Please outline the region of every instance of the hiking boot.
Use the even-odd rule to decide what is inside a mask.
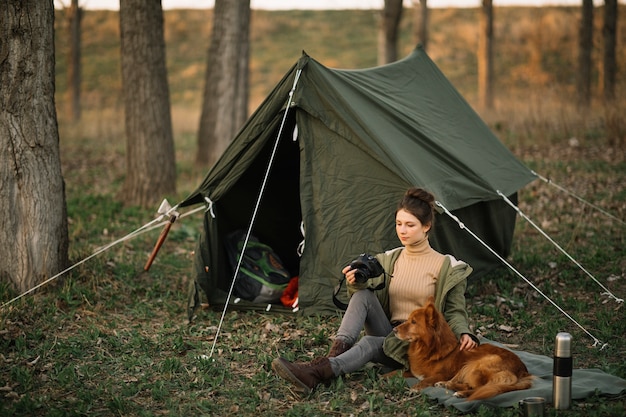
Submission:
[[[328,353],[327,357],[336,357],[340,355],[348,350],[352,347],[352,344],[350,344],[342,340],[336,338],[331,346],[329,353]]]
[[[326,383],[335,378],[330,362],[327,357],[318,358],[306,364],[294,364],[281,357],[272,361],[272,369],[282,378],[296,386],[303,394],[308,394],[313,391],[318,384],[322,383]]]

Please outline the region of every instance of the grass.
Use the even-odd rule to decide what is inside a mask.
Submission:
[[[295,316],[285,314],[227,311],[216,342],[222,311],[200,310],[192,324],[186,321],[186,295],[192,271],[193,251],[202,220],[200,215],[177,221],[149,273],[142,268],[158,236],[158,229],[128,240],[82,264],[37,293],[20,299],[0,312],[0,415],[32,416],[279,415],[341,415],[460,416],[409,389],[401,378],[382,379],[372,367],[343,377],[307,397],[299,397],[271,371],[270,363],[278,354],[298,361],[325,354],[341,317]],[[624,153],[625,126],[622,118],[626,105],[621,99],[610,109],[597,104],[584,113],[572,105],[573,53],[576,40],[575,11],[569,8],[498,8],[496,16],[499,36],[497,108],[480,114],[513,152],[532,169],[624,220],[626,209],[626,160]],[[600,294],[604,291],[527,223],[519,220],[509,261],[528,279],[607,346],[600,351],[589,337],[515,274],[503,268],[470,283],[467,295],[472,327],[486,337],[534,353],[551,356],[556,331],[573,333],[575,367],[597,368],[626,379],[624,308]],[[115,198],[124,176],[124,133],[121,118],[117,14],[110,12],[86,12],[85,21],[83,89],[84,120],[73,126],[59,114],[63,170],[66,183],[70,236],[70,254],[72,265],[151,220],[154,212],[126,206]],[[304,50],[329,66],[364,67],[375,63],[375,12],[258,12],[253,15],[252,104],[258,103]],[[626,295],[625,227],[539,180],[520,190],[520,208],[618,297]],[[170,11],[165,15],[178,173],[178,194],[169,201],[182,199],[200,182],[206,170],[194,167],[195,137],[211,12]],[[475,96],[474,55],[477,10],[436,9],[432,14],[431,56],[472,104]],[[547,410],[549,416],[623,416],[626,399],[594,396],[574,403],[570,411]],[[519,416],[517,408],[482,409],[476,416]],[[63,56],[58,61],[58,105],[63,108]],[[402,49],[405,54],[411,47],[408,21],[403,22]],[[0,283],[0,300],[4,302],[17,295],[6,283]],[[533,43],[545,53],[538,62],[528,59]],[[625,38],[622,23],[619,44]]]
[[[280,353],[293,360],[305,360],[325,352],[340,317],[302,317],[234,311],[227,312],[213,357],[209,358],[221,314],[205,309],[192,324],[185,323],[185,292],[195,235],[175,230],[149,274],[140,269],[155,237],[137,238],[88,263],[44,291],[10,306],[2,320],[2,363],[0,367],[4,399],[1,410],[14,415],[182,415],[192,413],[206,415],[242,414],[321,415],[359,415],[373,413],[436,416],[457,415],[408,390],[401,378],[381,379],[372,368],[348,375],[304,399],[291,393],[289,387],[272,374],[269,362]],[[584,324],[610,345],[602,351],[588,346],[591,342],[516,278],[500,270],[471,285],[468,295],[473,323],[486,337],[519,346],[532,352],[551,355],[553,335],[564,328],[574,333],[576,367],[596,367],[625,378],[622,313],[613,303],[603,304],[597,290],[583,277],[566,267],[564,276],[553,276],[543,246],[529,243],[538,238],[529,234],[528,239],[518,236],[525,250],[515,250],[514,261],[522,271],[538,271],[532,276],[544,279],[542,289],[559,288],[558,302],[571,313],[582,317]],[[573,410],[558,415],[617,415],[624,407],[624,399],[592,398],[575,402]],[[108,215],[119,219],[119,230],[129,230],[150,214],[124,209],[117,204],[103,205]],[[614,291],[624,294],[623,266],[607,264],[597,266],[606,274],[612,271],[621,277],[614,282]],[[105,238],[97,235],[102,225],[88,221],[90,209],[71,217],[95,228],[93,242],[99,246]],[[608,251],[612,238],[623,245],[623,233],[615,233],[589,244]],[[517,415],[514,409],[480,411],[477,415]],[[93,205],[93,197],[85,196],[72,204]],[[559,286],[559,279],[567,279],[568,286]],[[12,292],[4,287],[3,300]],[[515,330],[500,331],[502,324]],[[614,255],[624,257],[623,249]],[[595,306],[591,315],[587,307]]]

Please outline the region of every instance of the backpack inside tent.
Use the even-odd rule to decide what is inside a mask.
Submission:
[[[517,213],[502,200],[499,192],[515,201],[518,190],[536,178],[499,140],[432,61],[419,45],[410,55],[397,62],[369,69],[349,70],[327,68],[305,53],[285,75],[242,128],[196,190],[178,205],[209,204],[195,251],[194,276],[189,293],[188,310],[190,320],[203,292],[211,306],[234,302],[228,296],[234,274],[225,249],[226,237],[237,230],[251,230],[253,235],[276,252],[290,275],[300,277],[298,290],[300,314],[331,314],[337,311],[332,298],[334,288],[342,278],[340,270],[361,253],[378,253],[401,245],[395,234],[395,211],[397,203],[411,185],[425,188],[494,251],[506,258],[509,252]],[[470,263],[476,276],[502,264],[500,260],[468,234],[450,216],[438,215],[430,238],[433,248]],[[256,307],[250,302],[241,302],[237,308]],[[297,248],[304,241],[301,255]]]

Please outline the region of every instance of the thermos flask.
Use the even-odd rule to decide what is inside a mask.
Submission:
[[[553,404],[555,409],[559,410],[564,410],[569,408],[571,403],[571,393],[573,366],[572,359],[571,346],[572,336],[568,333],[560,332],[556,335],[553,368]]]

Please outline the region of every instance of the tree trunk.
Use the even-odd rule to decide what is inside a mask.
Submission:
[[[427,49],[428,37],[428,30],[429,12],[427,2],[427,0],[412,0],[413,10],[413,16],[414,40],[416,45],[420,43],[425,51]]]
[[[198,135],[198,147],[196,157],[197,165],[206,167],[214,164],[219,158],[237,132],[244,124],[248,115],[248,92],[250,0],[216,0],[214,9],[213,26],[207,64],[203,102]]]
[[[233,117],[235,129],[231,136],[231,139],[244,124],[248,118],[249,79],[250,41],[249,37],[250,29],[250,0],[247,0],[239,5],[239,12],[240,18],[238,19],[239,29],[239,50],[237,62],[238,64],[237,81],[238,83],[234,99],[235,103],[235,113]]]
[[[494,105],[493,96],[493,68],[494,64],[493,55],[493,7],[492,0],[482,0],[482,12],[480,16],[480,29],[478,47],[478,86],[480,101],[485,108],[492,109]]]
[[[579,34],[579,60],[578,81],[578,100],[580,105],[584,107],[588,107],[591,101],[591,77],[592,59],[593,37],[593,15],[594,9],[593,0],[582,0],[582,13]]]
[[[398,56],[397,49],[399,25],[401,20],[403,8],[402,0],[385,0],[379,23],[378,38],[378,64],[382,65],[396,61]]]
[[[67,267],[68,257],[68,231],[65,193],[60,161],[59,138],[54,98],[55,88],[54,31],[54,10],[52,0],[3,0],[0,4],[0,159],[0,209],[2,216],[0,234],[0,280],[9,280],[22,292],[28,290]]]
[[[603,67],[603,95],[605,102],[612,102],[615,98],[616,77],[617,69],[616,48],[618,0],[605,0],[603,32],[604,44]]]
[[[165,47],[163,27],[163,12],[160,2],[139,0],[120,0],[121,53],[122,81],[125,108],[126,148],[126,176],[121,195],[127,204],[148,207],[159,201],[166,195],[176,193],[176,169],[165,55]]]
[[[67,74],[68,78],[67,93],[68,119],[74,122],[79,122],[81,115],[80,90],[81,78],[80,68],[81,44],[81,25],[82,11],[78,4],[78,0],[72,0],[70,8],[68,10],[68,28],[69,48]]]

